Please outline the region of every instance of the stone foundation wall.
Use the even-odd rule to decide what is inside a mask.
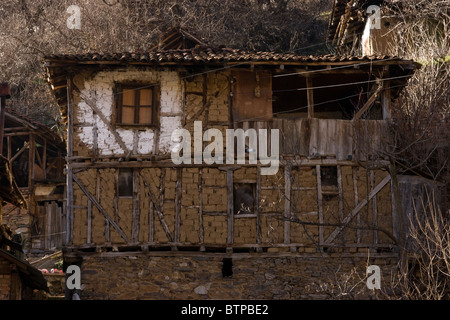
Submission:
[[[352,292],[354,298],[369,298],[374,293],[366,288],[366,269],[369,264],[377,264],[381,269],[382,288],[387,288],[391,273],[397,267],[397,258],[395,254],[370,254],[365,253],[329,254],[322,253],[302,254],[279,253],[275,254],[250,254],[246,253],[229,255],[213,253],[196,254],[180,253],[158,253],[152,252],[123,255],[125,253],[98,253],[85,255],[81,263],[81,272],[82,286],[81,299],[129,299],[133,300],[148,299],[156,300],[161,299],[192,300],[208,299],[335,299],[349,297],[348,292],[343,292],[353,284],[360,283]]]

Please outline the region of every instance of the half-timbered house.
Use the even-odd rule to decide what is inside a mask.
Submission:
[[[77,264],[81,267],[82,299],[294,299],[326,296],[327,290],[319,285],[352,268],[376,262],[386,274],[398,264],[401,251],[403,220],[400,208],[395,171],[389,159],[391,104],[414,71],[416,63],[394,57],[319,56],[311,57],[269,52],[248,52],[227,48],[197,46],[140,53],[50,55],[45,58],[46,72],[67,129],[67,231],[64,250],[65,265]],[[272,174],[261,174],[267,163],[250,161],[252,154],[262,147],[247,140],[245,161],[230,163],[213,156],[214,161],[186,161],[176,165],[172,158],[178,140],[172,136],[176,129],[187,129],[194,141],[207,151],[213,142],[205,131],[214,128],[216,143],[227,129],[249,131],[253,129],[267,129],[268,151],[279,149],[278,170]],[[215,155],[223,151],[215,143]]]
[[[18,113],[11,109],[7,109],[4,113],[4,131],[2,137],[3,155],[11,165],[11,173],[14,177],[16,183],[24,197],[27,205],[24,209],[8,203],[3,209],[3,221],[8,224],[23,246],[26,254],[39,255],[47,253],[51,250],[61,249],[65,229],[63,221],[63,207],[65,183],[63,170],[64,166],[65,146],[62,138],[46,126],[36,121]]]

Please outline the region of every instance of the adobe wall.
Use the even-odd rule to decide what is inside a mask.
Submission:
[[[224,259],[231,257],[218,254],[184,254],[164,255],[140,253],[124,255],[104,254],[85,255],[81,265],[81,280],[82,286],[81,299],[111,299],[115,300],[128,299],[134,300],[149,299],[155,300],[162,299],[196,299],[269,299],[347,299],[351,298],[366,299],[380,292],[372,292],[366,288],[366,269],[368,265],[377,264],[381,270],[381,287],[385,292],[390,290],[388,282],[397,265],[397,259],[395,255],[368,254],[363,252],[343,255],[314,253],[297,255],[272,255],[234,254],[232,258],[232,274],[223,275]],[[354,289],[350,290],[353,285],[356,285]]]

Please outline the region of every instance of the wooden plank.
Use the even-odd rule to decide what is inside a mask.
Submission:
[[[133,172],[133,198],[132,202],[133,202],[132,225],[132,240],[135,244],[139,242],[140,220],[140,173],[139,175],[140,169],[134,167]]]
[[[94,157],[97,157],[99,153],[98,150],[98,131],[97,118],[97,114],[94,112],[93,118],[94,116],[93,126],[92,131],[93,129],[93,151]]]
[[[181,212],[181,208],[182,186],[182,168],[177,168],[177,179],[176,184],[175,205],[175,226],[174,230],[175,236],[175,242],[179,242],[180,240],[180,236],[181,216],[180,218]]]
[[[92,203],[89,199],[88,201],[87,210],[87,227],[86,242],[87,244],[91,244],[92,242]]]
[[[308,121],[310,125],[310,136],[309,145],[308,156],[315,156],[318,152],[318,137],[320,136],[319,127],[319,123],[318,119],[312,118],[313,119],[308,119]]]
[[[108,214],[94,196],[89,192],[81,181],[74,175],[73,177],[73,181],[78,185],[83,192],[97,208],[103,215],[105,218],[121,236],[127,243],[129,243],[129,239],[123,231]]]
[[[391,101],[390,80],[383,80],[383,90],[381,98],[382,111],[384,120],[391,120],[392,116]]]
[[[233,180],[233,170],[226,170],[227,178],[227,201],[228,205],[227,210],[227,245],[232,245],[234,241],[234,200],[233,193],[234,195]]]
[[[376,195],[375,195],[372,200],[372,214],[373,224],[375,227],[375,229],[373,231],[373,240],[374,244],[377,244],[378,242],[378,233],[376,229],[378,227],[378,223],[377,204],[377,199]],[[373,190],[375,181],[374,172],[374,170],[371,170],[370,173],[370,186],[371,190]]]
[[[356,207],[359,203],[358,187],[357,178],[357,173],[358,169],[357,167],[353,167],[352,170],[352,177],[353,183],[354,197],[355,205]],[[360,241],[360,234],[361,232],[358,228],[356,231],[356,242],[359,243]],[[360,222],[360,217],[358,214],[357,221],[357,226],[359,226]]]
[[[362,201],[351,211],[349,215],[345,217],[343,221],[343,225],[336,228],[333,232],[327,239],[324,244],[328,244],[332,242],[336,237],[345,227],[359,212],[385,185],[391,180],[391,176],[389,175],[388,175],[372,190],[366,198]]]
[[[353,118],[352,120],[353,122],[360,119],[363,114],[370,108],[376,99],[383,89],[383,86],[379,86],[377,89],[363,106],[356,114]]]
[[[341,166],[338,165],[337,168],[337,178],[338,186],[339,204],[339,220],[341,224],[343,220],[343,209],[344,205],[343,196],[342,174],[342,170]]]
[[[317,190],[318,211],[319,225],[319,244],[323,244],[324,235],[323,230],[323,197],[322,193],[321,176],[321,166],[317,164],[316,168],[316,172]]]
[[[99,204],[100,202],[101,204],[100,198],[101,192],[100,187],[101,189],[101,177],[100,172],[98,169],[96,172],[97,177],[96,178],[96,198]],[[108,220],[106,218],[105,221],[105,242],[108,243],[110,242],[110,225]],[[114,221],[119,221],[117,220],[116,220]]]
[[[202,194],[203,186],[203,168],[199,168],[198,173],[198,183],[199,203],[198,210],[199,228],[198,233],[199,231],[199,242],[201,245],[204,244],[204,234],[203,213],[203,198]]]
[[[260,207],[261,195],[261,169],[258,165],[257,170],[256,187],[255,202],[256,228],[256,240],[257,244],[261,244],[262,243],[261,224]]]
[[[148,190],[149,195],[154,205],[154,207],[160,222],[164,230],[169,241],[169,242],[173,242],[173,237],[164,218],[163,208],[164,202],[164,198],[165,176],[165,168],[161,168],[160,184],[159,191],[160,195],[160,199],[159,204],[157,200],[157,199],[153,193],[150,186],[143,176],[141,176],[144,185]]]
[[[149,242],[152,243],[154,242],[154,203],[150,198],[149,201],[149,211],[148,215],[149,225]]]
[[[307,95],[308,115],[308,119],[314,118],[314,99],[313,86],[313,82],[311,77],[307,76],[306,79]]]
[[[285,188],[284,193],[285,193],[284,200],[284,243],[286,244],[290,243],[290,230],[291,208],[291,186],[292,166],[289,164],[285,166],[284,171]]]

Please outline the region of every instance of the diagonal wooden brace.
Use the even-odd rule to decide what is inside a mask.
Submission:
[[[105,218],[121,236],[127,243],[131,243],[130,242],[128,238],[124,232],[116,222],[112,219],[101,205],[93,195],[89,192],[81,181],[74,175],[73,176],[73,180],[80,188],[83,192],[88,198],[97,208],[103,215]]]
[[[391,177],[392,176],[388,175],[370,192],[368,196],[355,207],[348,216],[346,216],[342,222],[342,225],[336,228],[325,241],[324,244],[330,244],[345,227],[359,212],[386,184],[391,180]]]

